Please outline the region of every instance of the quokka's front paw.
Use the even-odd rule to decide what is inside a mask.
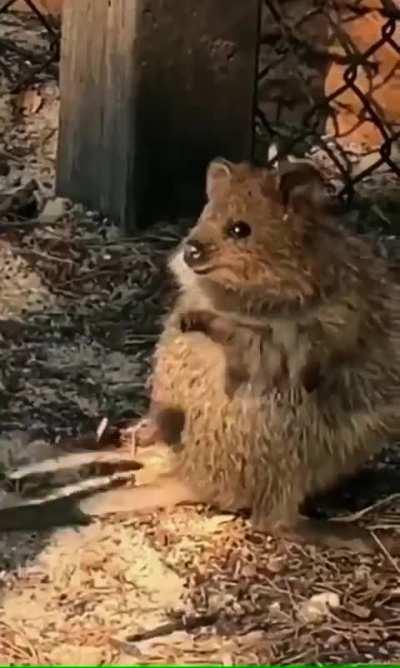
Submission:
[[[180,327],[183,333],[195,331],[200,332],[207,334],[210,328],[211,323],[215,317],[214,315],[205,311],[188,311],[181,316]]]
[[[129,451],[133,458],[136,454],[138,448],[146,447],[155,443],[161,439],[159,432],[159,428],[156,422],[150,417],[145,417],[134,424],[122,430],[120,434],[121,443],[122,447]]]
[[[232,399],[239,389],[244,385],[249,382],[250,378],[247,370],[239,365],[231,365],[233,366],[228,365],[227,367],[225,381],[225,392],[228,397]]]
[[[181,318],[181,331],[184,332],[195,331],[203,333],[216,343],[221,344],[226,344],[231,342],[234,334],[234,329],[229,320],[209,312],[205,311],[191,311],[184,314]]]

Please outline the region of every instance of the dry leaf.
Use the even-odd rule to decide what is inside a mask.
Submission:
[[[22,91],[18,97],[17,103],[18,111],[24,115],[34,114],[38,112],[43,102],[43,99],[39,92],[36,88],[29,88],[24,91]]]

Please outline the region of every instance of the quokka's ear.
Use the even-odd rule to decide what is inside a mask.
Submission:
[[[326,194],[325,185],[320,171],[311,163],[305,160],[292,162],[287,161],[278,165],[278,173],[279,189],[281,194],[283,205],[287,208],[291,208],[294,212],[309,218],[320,213],[326,203]]]
[[[225,195],[229,187],[233,172],[233,164],[226,159],[218,157],[211,161],[207,168],[206,181],[206,193],[209,200],[214,199],[219,199]]]

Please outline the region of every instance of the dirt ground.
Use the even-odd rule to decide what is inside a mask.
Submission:
[[[245,518],[220,515],[205,508],[179,509],[142,518],[109,518],[84,527],[40,532],[17,532],[0,535],[0,663],[4,665],[53,664],[87,665],[143,663],[218,664],[341,662],[400,662],[400,561],[383,548],[376,533],[380,527],[394,532],[400,524],[399,450],[393,449],[356,480],[322,500],[314,501],[313,508],[328,515],[350,510],[371,528],[380,548],[376,556],[305,547],[253,533]],[[54,197],[54,160],[57,138],[58,86],[51,72],[44,71],[33,85],[13,94],[8,69],[17,80],[21,63],[14,53],[0,70],[0,462],[3,468],[51,456],[59,439],[95,428],[104,416],[111,420],[142,415],[146,408],[151,353],[159,331],[160,316],[168,305],[170,289],[164,258],[183,233],[190,221],[161,223],[137,238],[124,238],[111,222],[92,212]],[[396,239],[388,236],[400,208],[391,203],[350,211],[348,220],[357,227],[365,223],[366,211],[375,230],[385,229],[387,238],[379,238],[383,253],[396,247]],[[0,18],[0,36],[30,42],[39,52],[46,42],[36,20],[9,15]],[[387,502],[376,502],[392,493]],[[374,188],[382,195],[382,184]]]

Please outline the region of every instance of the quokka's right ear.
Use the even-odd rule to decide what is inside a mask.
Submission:
[[[305,217],[309,218],[316,214],[320,213],[326,202],[326,194],[325,185],[321,174],[315,165],[305,160],[291,162],[287,161],[278,165],[278,172],[279,188],[284,206]]]
[[[218,157],[211,161],[207,169],[206,180],[206,193],[209,200],[214,199],[219,199],[225,195],[229,187],[233,172],[233,165],[226,159]]]

